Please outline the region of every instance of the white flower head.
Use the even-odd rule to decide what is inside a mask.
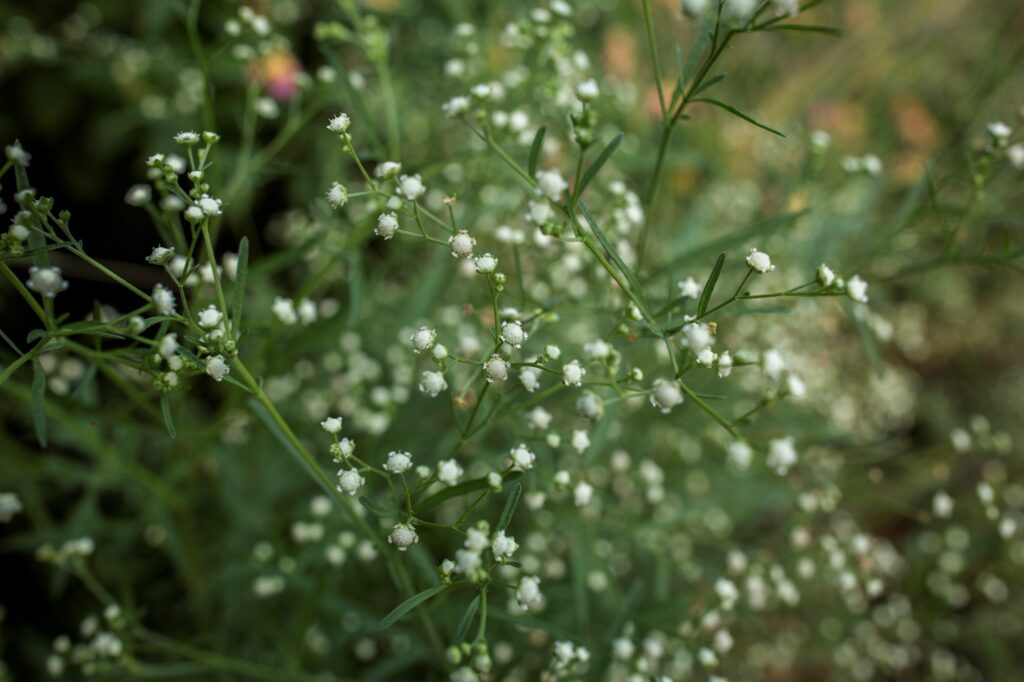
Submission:
[[[448,459],[438,462],[437,467],[437,478],[443,484],[449,486],[453,486],[457,484],[464,473],[463,469],[455,459]]]
[[[226,375],[230,373],[230,368],[222,355],[215,355],[206,357],[205,368],[206,373],[217,382],[221,382]]]
[[[563,382],[567,386],[575,386],[577,387],[582,385],[582,380],[586,373],[586,369],[580,364],[578,360],[573,360],[563,366],[562,371]]]
[[[339,182],[333,182],[326,195],[329,203],[334,209],[339,209],[345,206],[348,200],[348,192],[346,187]]]
[[[471,103],[469,98],[465,96],[455,96],[450,99],[442,106],[442,110],[445,115],[450,118],[454,118],[466,113],[470,110]]]
[[[399,228],[398,215],[394,212],[381,213],[378,218],[374,233],[384,239],[389,240],[392,238]]]
[[[412,175],[402,175],[399,179],[396,193],[409,201],[415,201],[426,192],[426,188],[423,183],[419,174]]]
[[[323,430],[328,433],[334,435],[338,434],[342,429],[342,423],[343,421],[341,417],[328,417],[320,422]]]
[[[436,333],[433,329],[423,326],[410,337],[414,353],[418,353],[429,350],[433,347],[436,341]]]
[[[592,78],[578,84],[576,88],[576,95],[579,100],[583,102],[589,102],[597,98],[600,92],[597,82]]]
[[[199,312],[197,321],[199,326],[205,329],[211,329],[220,325],[223,319],[223,313],[214,305],[212,304]]]
[[[675,407],[684,402],[684,397],[677,383],[675,382],[659,378],[654,381],[652,385],[653,389],[650,395],[650,400],[651,404],[664,414],[668,414]]]
[[[787,474],[789,470],[798,460],[798,455],[794,445],[794,439],[791,437],[772,439],[769,443],[769,451],[767,459],[767,465],[781,475]]]
[[[332,132],[341,134],[346,133],[350,126],[351,122],[350,117],[345,113],[340,113],[328,120],[327,129]]]
[[[411,469],[413,465],[410,452],[397,451],[393,451],[388,453],[387,461],[382,467],[387,471],[394,474],[401,474]]]
[[[482,274],[491,274],[496,270],[498,263],[498,259],[490,253],[485,253],[484,255],[478,256],[474,259],[474,263],[477,273]]]
[[[447,240],[451,250],[452,256],[458,258],[470,258],[473,254],[473,249],[477,242],[466,230],[459,230]]]
[[[199,134],[193,131],[184,131],[177,133],[174,137],[174,141],[179,144],[186,146],[193,146],[199,143],[200,139]]]
[[[355,468],[343,469],[338,471],[338,491],[352,496],[356,495],[361,487],[365,484],[365,480]]]
[[[32,266],[29,270],[29,277],[26,283],[29,289],[33,290],[45,297],[52,299],[59,293],[64,291],[68,288],[69,284],[62,276],[60,268],[55,266],[43,267]]]
[[[527,611],[539,605],[542,600],[542,595],[539,588],[540,579],[534,576],[522,576],[515,593],[515,597],[518,607],[523,611]]]
[[[677,286],[680,292],[680,296],[684,298],[695,299],[699,298],[702,288],[700,284],[691,276],[683,280],[678,282]]]
[[[522,327],[519,321],[507,321],[502,323],[501,332],[501,340],[516,348],[520,348],[527,339],[529,335]]]
[[[987,130],[994,140],[999,144],[1004,144],[1012,134],[1012,127],[1001,121],[997,121],[987,124]]]
[[[846,281],[846,290],[847,294],[853,301],[861,303],[867,303],[868,299],[867,293],[868,285],[859,275],[855,275]]]
[[[519,547],[518,544],[513,537],[508,535],[502,530],[494,534],[491,543],[491,551],[496,561],[501,562],[511,557]]]
[[[490,384],[496,381],[503,381],[507,378],[510,366],[510,363],[501,356],[497,354],[492,354],[485,362],[483,366],[486,380]]]
[[[400,551],[405,551],[412,545],[418,542],[419,537],[412,524],[407,524],[399,523],[394,526],[388,537],[389,543],[394,545]]]
[[[536,175],[537,185],[537,191],[551,201],[559,201],[563,192],[568,188],[568,184],[558,170],[548,170],[546,171],[537,171]]]
[[[442,373],[434,371],[424,371],[421,376],[421,380],[419,384],[419,390],[431,397],[435,397],[448,388],[448,385]]]
[[[775,266],[772,262],[770,256],[766,253],[760,251],[756,248],[752,247],[747,255],[746,260],[748,267],[757,272],[763,274],[774,270]]]
[[[527,470],[532,468],[536,458],[535,454],[528,449],[526,445],[521,443],[510,451],[510,465],[517,470]]]

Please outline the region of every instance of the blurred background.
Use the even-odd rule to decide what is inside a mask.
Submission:
[[[661,201],[651,215],[665,235],[664,254],[697,258],[705,272],[723,232],[784,212],[809,210],[813,220],[774,235],[778,249],[809,272],[825,257],[868,279],[890,333],[875,347],[814,317],[795,317],[826,336],[818,357],[841,364],[827,379],[846,383],[868,407],[834,404],[820,408],[863,435],[843,456],[854,462],[847,489],[861,524],[905,549],[910,564],[922,546],[916,529],[937,480],[957,498],[972,498],[978,477],[1012,480],[1021,467],[1015,443],[1024,442],[1024,363],[1021,359],[1020,263],[984,255],[1019,248],[1024,193],[1020,173],[1007,169],[976,199],[969,155],[985,146],[988,121],[1024,126],[1024,5],[1017,0],[830,0],[800,21],[840,28],[842,36],[782,32],[747,36],[723,57],[718,95],[788,135],[784,142],[710,107],[698,108],[673,138]],[[186,2],[0,2],[0,142],[18,140],[33,155],[29,174],[36,187],[72,213],[72,227],[89,253],[146,290],[162,279],[143,260],[157,241],[145,211],[124,201],[130,186],[144,181],[147,156],[174,150],[169,140],[180,130],[215,129],[223,136],[214,172],[220,187],[232,189],[219,234],[223,251],[248,235],[255,260],[288,250],[284,230],[296,206],[310,209],[346,165],[337,150],[323,144],[322,126],[330,114],[352,108],[351,92],[326,80],[321,69],[343,65],[369,111],[351,111],[362,127],[386,130],[377,75],[362,51],[343,43],[328,53],[313,35],[316,23],[338,18],[334,3],[311,0],[207,1],[191,25]],[[59,459],[39,460],[20,386],[0,391],[0,487],[31,491],[25,500],[32,513],[0,529],[4,656],[15,679],[34,679],[55,635],[74,630],[90,597],[78,587],[39,568],[31,550],[64,527],[87,530],[104,518],[110,554],[103,569],[116,585],[144,597],[155,629],[180,632],[198,624],[224,634],[214,646],[257,656],[269,640],[282,651],[306,632],[247,616],[246,593],[223,590],[223,583],[252,573],[224,573],[222,566],[250,553],[254,538],[286,534],[290,516],[273,513],[275,504],[300,510],[308,497],[299,477],[281,477],[266,448],[252,447],[252,471],[240,472],[229,448],[208,457],[181,446],[164,454],[158,478],[132,493],[115,483],[124,464],[103,464],[99,478],[86,471],[82,447],[113,463],[118,450],[137,452],[142,463],[161,422],[152,409],[95,394],[88,410],[113,420],[111,441],[68,424]],[[464,135],[436,113],[444,101],[465,89],[448,65],[464,46],[453,27],[471,21],[482,36],[522,14],[519,2],[379,0],[364,4],[391,32],[401,151],[368,144],[367,166],[398,151],[404,166],[439,176],[438,156],[459,159]],[[640,191],[657,141],[658,111],[638,1],[580,0],[576,8],[577,41],[615,97],[606,119],[630,133],[617,160],[624,179]],[[1016,680],[1024,662],[1022,600],[1018,595],[988,608],[936,606],[933,637],[971,663],[963,679]],[[75,320],[89,314],[97,301],[127,310],[132,298],[77,262],[55,259],[73,285],[58,300]],[[223,27],[243,4],[272,19],[275,48],[248,57],[233,53]],[[214,395],[195,395],[179,416],[179,428],[217,439],[218,421],[203,418],[205,408],[240,430],[257,429]],[[368,282],[415,286],[415,261],[384,258],[378,244],[365,243],[357,261]],[[653,2],[663,65],[673,64],[672,44],[691,45],[696,29],[674,2]],[[832,669],[828,647],[802,653],[803,661],[771,677],[779,680],[848,679]],[[1020,565],[1001,554],[996,541],[972,537],[976,571],[963,581],[972,584],[994,564],[1022,585]],[[34,320],[6,282],[0,284],[0,329],[23,340]],[[957,237],[966,259],[932,261],[942,249],[939,222],[963,218],[970,229]],[[308,271],[269,269],[255,300],[269,302],[274,291],[298,289]],[[848,179],[841,157],[875,154],[884,162],[884,179]],[[999,457],[995,473],[986,457],[968,457],[950,446],[950,431],[961,428]],[[216,94],[205,108],[195,42],[203,44]],[[484,40],[480,58],[493,72],[508,66],[509,52]],[[808,160],[807,141],[816,129],[831,134],[826,159]],[[139,515],[140,496],[168,496],[164,516]],[[347,269],[326,278],[328,292],[346,298]],[[879,479],[917,506],[888,505]],[[278,367],[297,362],[308,339],[277,359]],[[928,605],[927,570],[921,567],[915,584]],[[311,590],[330,584],[330,572],[310,574]],[[828,358],[829,340],[855,350]],[[930,173],[937,196],[924,200]]]

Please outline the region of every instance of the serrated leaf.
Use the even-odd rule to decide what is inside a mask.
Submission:
[[[165,425],[172,440],[176,438],[176,432],[171,413],[168,399],[166,395],[162,395],[160,399],[161,409]]]
[[[400,604],[380,621],[377,629],[382,631],[387,629],[401,618],[421,604],[428,600],[432,597],[445,591],[449,586],[442,584],[424,590],[409,598]]]
[[[719,100],[711,98],[695,98],[692,102],[700,102],[707,103],[720,108],[756,126],[781,137],[785,137],[785,135],[779,131],[759,122],[755,119],[733,106]]]
[[[530,177],[534,177],[536,173],[543,144],[544,138],[546,134],[546,127],[542,126],[536,133],[532,142],[528,160],[528,170]]]
[[[516,507],[522,493],[522,483],[516,483],[513,487],[507,500],[496,527],[496,531],[503,531],[507,529],[510,523]]]
[[[480,597],[478,594],[469,604],[466,610],[460,620],[455,637],[454,642],[459,643],[464,641],[473,620],[479,607],[480,601]]]
[[[702,317],[706,312],[712,295],[718,280],[725,261],[725,254],[721,253],[718,257],[700,296],[698,306],[698,317]]]
[[[39,359],[33,358],[33,378],[31,388],[31,410],[32,420],[38,442],[43,447],[47,447],[47,426],[45,408],[46,376]]]
[[[623,137],[623,133],[619,132],[605,147],[600,154],[585,172],[580,181],[573,191],[573,203],[578,198],[593,179],[618,148],[622,141]]]

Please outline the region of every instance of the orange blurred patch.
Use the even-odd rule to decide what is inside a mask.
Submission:
[[[892,102],[893,111],[897,129],[902,140],[909,146],[919,149],[930,150],[935,148],[939,137],[939,125],[919,99],[913,97],[895,96]]]
[[[605,32],[602,50],[602,57],[605,70],[608,74],[623,79],[632,79],[636,74],[636,41],[631,29],[621,26],[613,26]]]

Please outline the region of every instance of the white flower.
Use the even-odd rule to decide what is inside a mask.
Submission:
[[[326,432],[333,435],[338,434],[342,429],[342,425],[343,421],[341,417],[328,417],[320,422],[322,429]]]
[[[943,518],[948,518],[952,515],[955,505],[953,498],[945,492],[940,491],[933,497],[932,506],[933,512],[936,517]]]
[[[341,134],[347,132],[350,126],[351,121],[349,116],[344,113],[339,113],[339,114],[329,119],[327,126],[329,131]]]
[[[682,10],[685,15],[689,17],[697,17],[702,15],[708,6],[708,0],[682,0]]]
[[[807,389],[805,384],[801,378],[798,375],[790,373],[787,377],[787,389],[790,395],[797,399],[805,397]]]
[[[155,285],[151,295],[155,309],[161,315],[169,316],[174,314],[176,310],[176,300],[174,294],[166,287],[159,283]]]
[[[424,194],[426,189],[422,182],[421,177],[418,173],[414,175],[402,175],[399,179],[396,193],[410,201],[414,201]]]
[[[586,506],[591,501],[593,494],[593,486],[584,481],[580,481],[575,487],[573,491],[574,504],[579,507]]]
[[[568,188],[568,184],[558,170],[549,170],[547,171],[539,171],[536,173],[537,187],[538,192],[552,201],[558,201],[561,197],[563,192]]]
[[[866,154],[861,159],[861,168],[870,175],[875,176],[880,175],[883,169],[883,164],[881,160],[877,155],[871,154]]]
[[[334,209],[339,209],[345,206],[348,200],[348,195],[347,188],[339,182],[333,182],[326,195],[329,203]]]
[[[489,384],[495,381],[504,381],[508,375],[510,364],[503,358],[499,355],[493,353],[485,362],[483,366],[486,380]]]
[[[714,353],[710,347],[706,347],[696,353],[696,363],[704,367],[710,367],[714,364],[718,357],[716,353]]]
[[[448,486],[453,486],[457,484],[464,473],[463,469],[455,459],[448,459],[438,462],[437,467],[437,477],[440,482]]]
[[[150,186],[142,184],[136,184],[129,188],[125,196],[125,203],[131,206],[142,206],[150,202],[152,194]]]
[[[539,385],[540,379],[540,370],[533,367],[522,367],[519,374],[520,381],[523,386],[528,392],[533,393]]]
[[[530,201],[528,204],[527,220],[541,227],[552,219],[554,213],[552,207],[547,202],[539,201],[538,202]]]
[[[526,445],[521,443],[510,451],[510,464],[514,469],[521,470],[527,470],[532,468],[536,457],[534,453],[527,448]]]
[[[799,0],[773,0],[773,4],[775,5],[776,14],[779,16],[790,16],[790,17],[798,15],[800,10],[799,5]]]
[[[561,350],[557,345],[549,344],[545,346],[544,354],[549,358],[553,360],[556,360],[561,356]]]
[[[5,154],[8,160],[17,165],[26,168],[30,165],[31,155],[21,145],[17,140],[14,144],[5,147]]]
[[[867,290],[869,285],[859,275],[855,275],[846,281],[846,291],[848,296],[853,300],[857,302],[864,303],[868,302]]]
[[[168,263],[174,257],[175,253],[174,247],[157,246],[153,248],[149,256],[145,257],[148,263],[156,265],[163,265]]]
[[[544,430],[548,429],[550,426],[553,418],[552,414],[540,406],[537,406],[532,409],[528,415],[528,419],[532,428]]]
[[[1001,121],[988,123],[987,128],[990,135],[995,139],[997,143],[1005,143],[1012,134],[1012,128],[1003,122]]]
[[[677,383],[676,382],[658,378],[652,383],[653,390],[650,396],[650,401],[652,405],[660,410],[662,414],[667,414],[675,407],[684,402],[684,397]]]
[[[818,283],[823,287],[830,287],[835,283],[837,278],[833,270],[826,264],[822,263],[818,268],[816,272],[816,278]]]
[[[434,371],[424,371],[421,376],[421,380],[418,387],[420,391],[427,394],[431,397],[435,397],[441,392],[447,389],[448,386],[442,373]]]
[[[766,273],[775,269],[775,267],[772,263],[769,255],[763,252],[757,250],[757,248],[751,248],[746,258],[746,262],[751,269],[759,273]]]
[[[474,262],[477,273],[484,274],[488,274],[492,273],[497,269],[498,259],[488,252],[482,255],[475,258]]]
[[[481,83],[472,87],[470,91],[473,96],[477,99],[483,101],[489,98],[492,94],[494,90],[491,86],[485,83]]]
[[[436,339],[436,333],[433,329],[423,326],[413,334],[410,338],[415,353],[419,353],[430,349],[434,346]]]
[[[1006,152],[1007,158],[1013,167],[1018,170],[1024,169],[1024,144],[1015,144],[1007,148]]]
[[[352,496],[356,495],[361,487],[365,484],[365,480],[355,468],[339,470],[337,474],[339,483],[337,487],[338,491],[348,494]]]
[[[591,443],[588,432],[584,430],[574,430],[572,435],[571,442],[572,446],[577,452],[582,454],[590,445]]]
[[[579,99],[584,102],[588,102],[596,99],[599,95],[599,87],[597,83],[594,79],[589,79],[577,85],[576,90],[576,94]]]
[[[195,131],[183,131],[178,133],[174,137],[174,141],[179,144],[190,146],[198,144],[200,137]]]
[[[731,374],[733,367],[733,360],[729,351],[723,351],[718,357],[718,374],[720,378],[726,378]]]
[[[500,562],[512,556],[518,548],[518,544],[512,536],[508,536],[503,530],[494,534],[491,544],[491,551],[496,561]]]
[[[469,111],[471,103],[468,97],[462,96],[455,96],[450,99],[442,106],[442,110],[447,117],[452,118],[459,116]]]
[[[393,161],[384,161],[377,165],[374,171],[374,175],[379,179],[389,179],[397,176],[400,172],[402,167],[400,163]]]
[[[794,445],[794,441],[792,437],[787,437],[783,438],[773,439],[769,442],[769,451],[766,464],[780,475],[785,475],[789,470],[798,460],[798,455]]]
[[[470,258],[473,254],[473,249],[477,242],[466,230],[460,230],[448,238],[448,243],[451,248],[452,256],[458,258]]]
[[[272,312],[277,319],[284,324],[289,326],[294,325],[298,322],[298,318],[293,301],[282,297],[276,297],[271,308]]]
[[[765,373],[771,380],[775,381],[779,379],[786,366],[785,360],[780,352],[774,348],[764,352],[762,356],[762,367]]]
[[[680,294],[683,298],[696,299],[700,296],[702,289],[701,285],[691,276],[682,281],[679,281],[677,284]]]
[[[211,197],[207,194],[203,194],[198,200],[197,204],[204,214],[208,216],[216,216],[221,214],[222,200]]]
[[[455,554],[455,558],[456,572],[466,575],[470,574],[477,570],[481,563],[481,558],[479,553],[464,549],[458,549]]]
[[[168,333],[162,337],[158,345],[158,352],[161,357],[168,359],[174,356],[177,352],[180,346],[176,333]]]
[[[501,340],[516,348],[520,348],[523,342],[527,341],[528,333],[522,327],[519,321],[502,322],[501,333]]]
[[[223,314],[216,306],[211,304],[206,308],[200,311],[198,315],[198,325],[205,329],[210,329],[219,326],[223,319]]]
[[[574,360],[563,366],[562,371],[563,381],[566,386],[581,386],[582,380],[586,373],[585,368],[580,364],[578,360]]]
[[[753,450],[746,442],[740,441],[733,441],[727,447],[727,455],[730,462],[740,470],[746,470],[749,466],[752,460]]]
[[[739,592],[734,582],[726,578],[722,577],[716,580],[714,584],[714,589],[725,610],[732,610],[736,603],[739,597]]]
[[[518,607],[525,612],[540,604],[542,597],[539,587],[540,582],[539,578],[532,576],[523,576],[520,581],[515,593],[515,597]]]
[[[318,314],[316,303],[307,298],[303,298],[300,302],[298,308],[298,314],[300,322],[304,325],[309,325],[316,321]]]
[[[399,523],[394,526],[388,537],[389,543],[394,545],[400,551],[406,551],[412,545],[418,542],[419,538],[412,524],[405,524]]]
[[[17,514],[22,511],[23,506],[17,494],[12,492],[0,493],[0,523],[7,523]]]
[[[695,351],[714,345],[715,339],[710,326],[706,323],[691,322],[684,325],[681,330],[682,336],[680,342],[683,347]]]
[[[378,217],[377,224],[374,230],[375,234],[387,240],[392,238],[399,228],[398,216],[394,211],[387,213],[381,213]]]
[[[446,347],[442,344],[436,344],[432,351],[432,356],[436,361],[440,362],[444,360],[448,357],[448,351]]]
[[[40,267],[32,266],[29,270],[29,277],[26,283],[29,289],[37,292],[47,298],[53,298],[59,293],[67,289],[70,284],[61,276],[61,269],[58,267]]]
[[[394,474],[401,474],[412,468],[412,461],[410,452],[396,451],[391,451],[388,455],[387,461],[382,467],[387,471]]]
[[[206,373],[217,382],[221,382],[226,375],[230,373],[230,368],[221,355],[216,355],[206,357],[205,369]]]
[[[191,223],[198,223],[204,218],[204,212],[198,205],[189,205],[184,211],[184,217]]]

